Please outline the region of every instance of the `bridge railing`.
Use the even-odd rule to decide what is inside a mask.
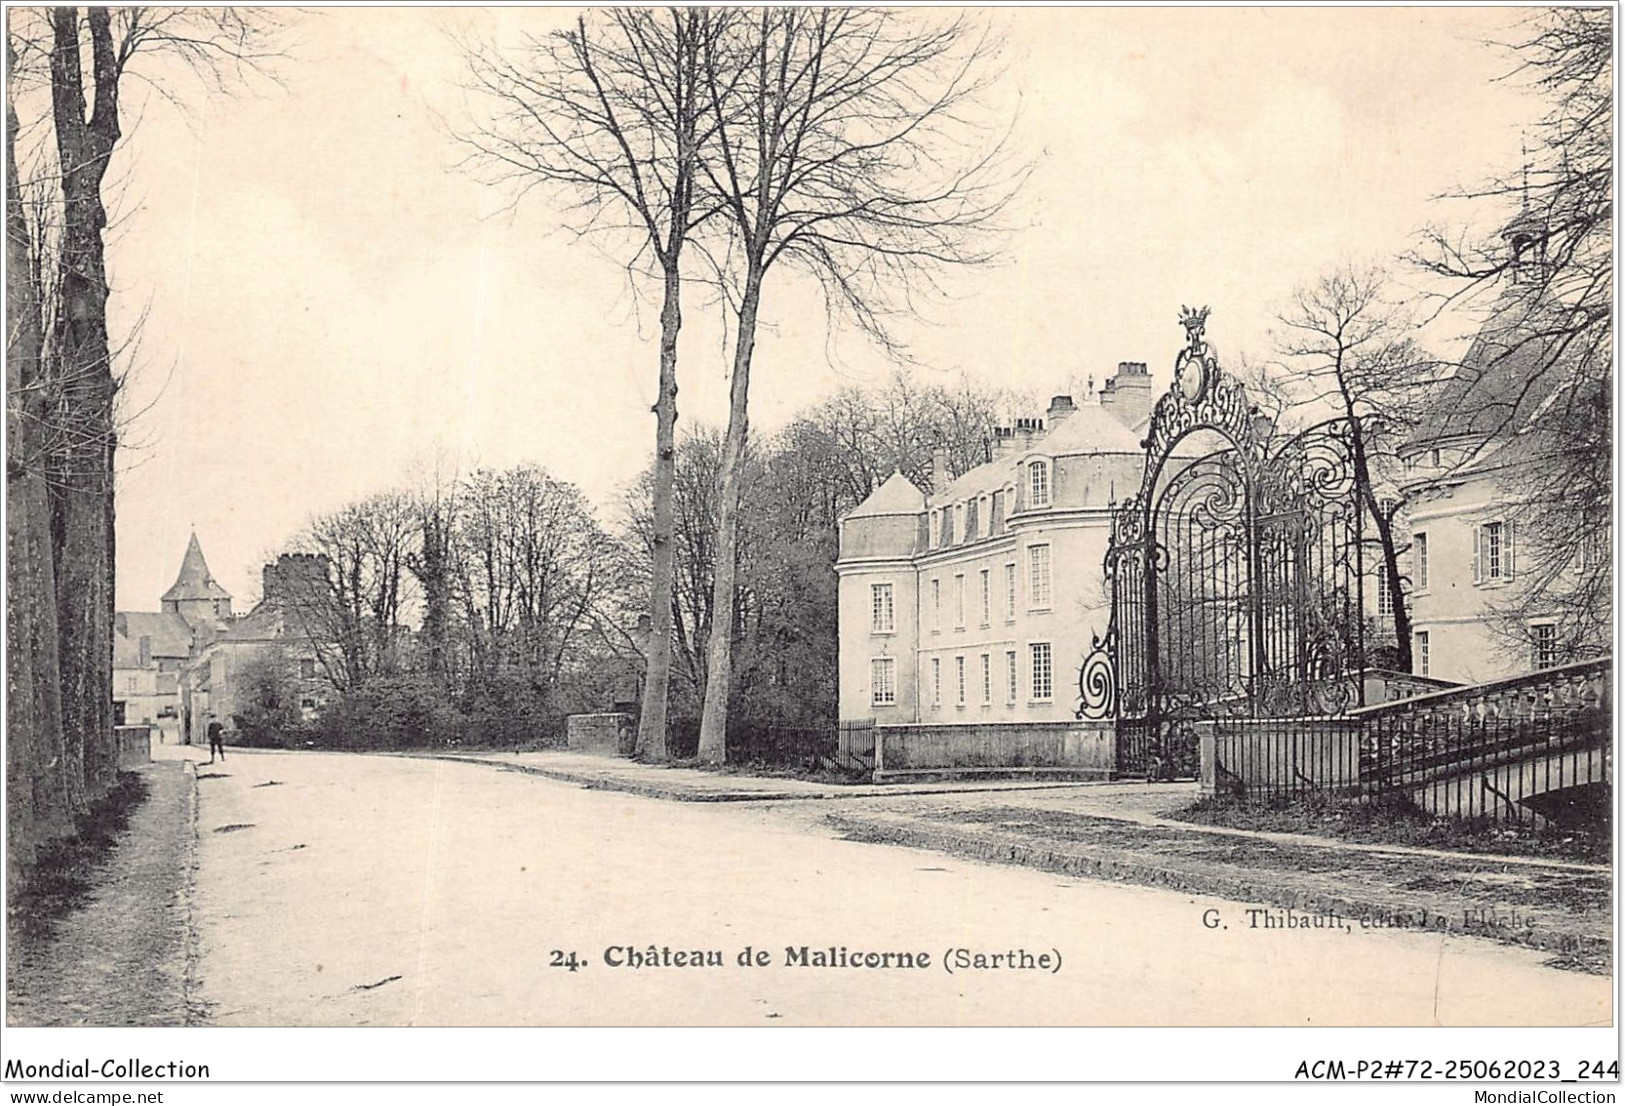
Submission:
[[[1366,794],[1406,793],[1430,811],[1458,816],[1522,821],[1535,815],[1555,816],[1525,801],[1544,794],[1565,795],[1585,786],[1607,782],[1610,777],[1611,658],[1599,658],[1500,681],[1448,690],[1355,710],[1348,715],[1360,728],[1360,784]]]

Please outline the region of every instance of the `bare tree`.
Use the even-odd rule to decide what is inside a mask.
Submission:
[[[398,672],[402,663],[403,613],[407,605],[407,564],[420,545],[418,508],[411,498],[399,493],[383,493],[315,518],[294,544],[297,552],[311,555],[320,568],[285,581],[285,598],[301,624],[301,628],[334,686],[343,691],[354,689],[373,678]]]
[[[731,15],[720,10],[623,8],[578,18],[574,28],[540,39],[530,37],[511,55],[489,45],[465,45],[472,87],[492,107],[488,120],[465,136],[475,163],[497,181],[516,186],[520,194],[538,184],[548,184],[569,198],[579,232],[608,236],[631,277],[656,269],[662,282],[655,454],[651,624],[637,748],[645,760],[667,761],[666,712],[671,658],[677,342],[682,323],[681,300],[685,246],[711,210],[695,197],[699,158],[712,126],[705,102],[709,90],[700,78],[700,56]]]
[[[713,609],[728,613],[734,606],[739,505],[747,445],[749,382],[765,277],[780,261],[808,272],[821,283],[831,320],[850,321],[892,353],[902,352],[889,327],[890,316],[920,293],[936,292],[941,269],[990,261],[988,233],[1013,191],[1014,181],[999,141],[989,142],[972,118],[993,74],[989,66],[992,43],[961,16],[929,25],[918,13],[865,9],[773,8],[743,14],[705,44],[703,59],[715,132],[700,162],[706,187],[725,211],[728,236],[722,270],[729,275],[736,322],[728,423],[724,441]],[[721,616],[711,626],[699,758],[709,763],[724,760],[733,620]]]
[[[111,666],[113,609],[115,406],[119,380],[108,326],[107,189],[111,160],[126,139],[122,102],[127,84],[138,79],[163,98],[175,99],[183,77],[201,78],[214,91],[268,60],[269,22],[231,9],[64,7],[8,10],[8,163],[28,162],[30,172],[8,177],[8,279],[29,283],[8,320],[8,351],[21,354],[8,409],[21,433],[9,451],[8,497],[15,512],[7,535],[15,550],[34,551],[18,564],[28,573],[29,616],[40,616],[42,567],[50,569],[49,598],[56,608],[54,661],[39,638],[40,620],[9,641],[8,671],[21,671],[17,649],[35,650],[26,666],[37,683],[29,724],[41,726],[37,741],[13,739],[13,749],[35,750],[42,759],[13,779],[12,796],[32,790],[38,803],[64,807],[44,820],[56,827],[113,779]],[[26,131],[35,138],[25,151],[18,137]],[[41,485],[46,491],[45,512],[38,510]]]
[[[1387,293],[1387,275],[1379,268],[1346,263],[1295,292],[1293,306],[1280,319],[1283,328],[1274,336],[1291,383],[1287,393],[1296,409],[1336,415],[1347,428],[1357,495],[1375,527],[1375,550],[1383,569],[1379,583],[1385,589],[1394,622],[1394,665],[1403,672],[1411,669],[1410,617],[1406,602],[1408,577],[1402,572],[1402,558],[1410,543],[1396,520],[1404,504],[1394,485],[1399,468],[1396,450],[1415,426],[1417,413],[1437,372],[1437,364],[1422,353],[1413,338],[1414,324]]]
[[[41,384],[45,370],[45,327],[35,233],[27,214],[17,157],[20,126],[13,87],[8,88],[6,129],[7,607],[7,747],[9,874],[14,879],[20,867],[31,861],[34,846],[71,828],[71,816],[82,803],[82,782],[69,774],[61,718],[59,647],[48,490],[42,462],[48,423]],[[13,36],[7,33],[8,74],[15,83],[18,66]]]
[[[1454,301],[1494,300],[1477,345],[1489,363],[1465,366],[1477,379],[1466,398],[1484,440],[1516,447],[1507,493],[1527,511],[1519,563],[1520,585],[1501,609],[1501,627],[1515,639],[1530,634],[1528,614],[1556,615],[1558,658],[1577,659],[1612,647],[1612,559],[1608,544],[1612,518],[1613,121],[1614,9],[1606,7],[1545,8],[1527,17],[1523,36],[1508,47],[1517,65],[1510,79],[1525,82],[1551,104],[1519,169],[1471,191],[1470,199],[1499,201],[1511,218],[1498,235],[1478,236],[1436,227],[1428,232],[1414,259],[1447,281]]]
[[[489,684],[503,673],[520,673],[544,699],[551,701],[562,667],[590,623],[589,615],[604,586],[611,546],[580,490],[529,464],[502,472],[477,471],[461,489],[455,559],[473,656],[473,679]]]

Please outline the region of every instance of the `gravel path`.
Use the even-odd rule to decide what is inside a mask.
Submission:
[[[108,857],[89,902],[57,923],[53,936],[44,942],[23,947],[9,965],[7,1022],[19,1026],[177,1026],[189,1024],[186,1001],[188,909],[187,895],[193,854],[195,799],[193,771],[184,760],[160,760],[141,769],[150,795],[132,814],[129,826]]]

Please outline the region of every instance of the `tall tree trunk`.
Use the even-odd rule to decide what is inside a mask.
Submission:
[[[748,390],[763,273],[759,264],[752,261],[741,301],[731,386],[729,419],[725,435],[718,509],[718,537],[714,570],[712,620],[698,753],[699,761],[718,765],[725,760],[727,715],[731,680],[732,641],[738,554],[738,518],[748,433]]]
[[[450,569],[450,529],[448,513],[443,504],[438,501],[424,507],[421,523],[421,555],[418,575],[424,591],[423,635],[425,640],[429,679],[444,691],[449,685]]]
[[[41,392],[45,376],[41,273],[33,264],[33,242],[23,202],[15,154],[19,120],[8,99],[6,127],[7,447],[7,800],[8,877],[15,879],[23,866],[31,862],[36,846],[71,829],[75,807],[67,780],[61,718],[57,626],[48,491],[43,468],[45,407]]]
[[[94,111],[87,122],[79,43],[79,9],[60,8],[50,11],[54,37],[51,61],[53,115],[64,200],[59,302],[55,333],[62,379],[61,414],[65,424],[52,475],[63,718],[70,759],[77,755],[87,791],[100,794],[117,774],[112,742],[113,498],[113,382],[106,316],[108,290],[102,234],[107,220],[99,189],[119,133],[117,98],[118,66],[107,9],[88,9],[95,82]]]
[[[653,486],[653,536],[650,628],[637,743],[637,755],[648,762],[668,761],[667,717],[673,629],[672,609],[675,563],[675,451],[677,342],[682,323],[680,303],[680,275],[677,256],[672,256],[665,268],[664,297],[661,320],[659,391],[655,409],[657,420],[657,444]]]

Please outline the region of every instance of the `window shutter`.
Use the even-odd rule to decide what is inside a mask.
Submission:
[[[1514,579],[1515,569],[1515,531],[1513,521],[1507,520],[1503,525],[1503,576],[1509,582]]]
[[[1472,578],[1475,584],[1482,582],[1481,569],[1481,561],[1482,527],[1475,526],[1473,532]]]

